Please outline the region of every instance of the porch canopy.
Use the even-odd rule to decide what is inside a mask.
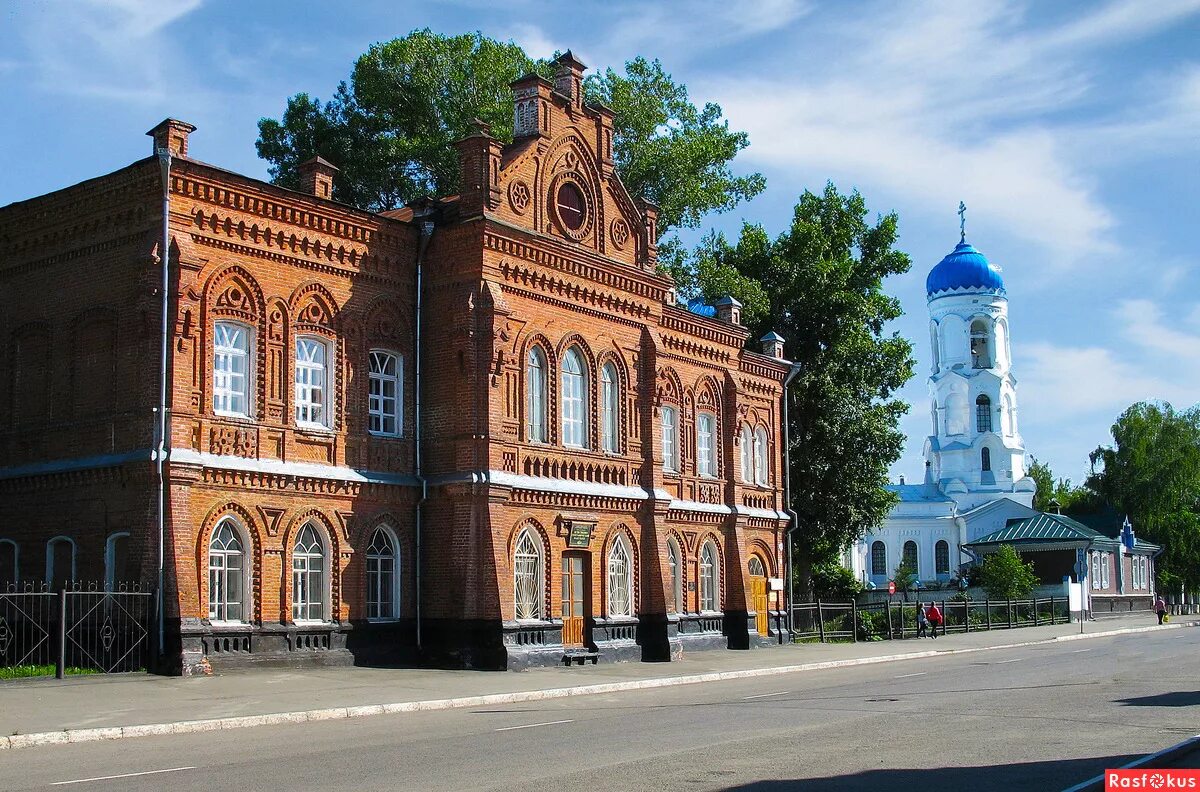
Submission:
[[[980,558],[995,552],[1003,545],[1011,545],[1024,559],[1033,562],[1035,572],[1043,583],[1057,583],[1067,576],[1076,577],[1077,551],[1100,550],[1118,553],[1121,541],[1107,536],[1069,517],[1058,514],[1039,513],[1035,516],[1009,520],[1005,527],[963,546],[973,555]]]

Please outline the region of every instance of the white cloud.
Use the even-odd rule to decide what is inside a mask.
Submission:
[[[565,50],[570,48],[557,45],[545,32],[541,27],[531,24],[517,24],[501,31],[497,37],[501,40],[511,40],[522,48],[526,54],[535,59],[548,59],[558,50]]]
[[[1132,299],[1122,301],[1117,310],[1117,319],[1123,323],[1125,336],[1145,353],[1151,355],[1172,366],[1189,367],[1194,373],[1200,366],[1200,335],[1192,334],[1179,329],[1179,323],[1168,321],[1159,306],[1147,299]],[[1195,395],[1200,398],[1200,391]]]

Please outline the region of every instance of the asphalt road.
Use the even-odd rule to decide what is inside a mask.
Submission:
[[[109,790],[478,790],[839,790],[1057,790],[1200,732],[1200,630],[1179,630],[825,671],[480,709],[423,713],[185,735],[34,748],[0,753],[0,789]]]

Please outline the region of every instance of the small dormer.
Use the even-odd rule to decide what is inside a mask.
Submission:
[[[742,304],[730,295],[726,295],[715,302],[714,307],[716,311],[716,317],[718,320],[729,324],[741,326],[741,312]]]
[[[784,360],[784,338],[776,332],[770,331],[760,339],[763,354],[776,359]]]

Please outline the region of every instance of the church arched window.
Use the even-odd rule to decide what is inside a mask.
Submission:
[[[973,368],[980,369],[992,368],[992,359],[990,347],[990,333],[986,321],[982,319],[976,319],[971,323],[970,332],[971,355]]]
[[[977,432],[984,433],[992,431],[992,410],[990,398],[985,395],[979,395],[976,400],[976,416]]]
[[[886,548],[883,542],[878,540],[872,543],[871,550],[871,572],[872,576],[887,576],[886,559]]]
[[[902,563],[907,567],[915,574],[919,576],[918,555],[918,547],[916,541],[910,540],[904,543],[902,555]]]
[[[992,470],[990,449],[986,447],[982,448],[980,453],[981,469],[984,472],[989,472]]]

